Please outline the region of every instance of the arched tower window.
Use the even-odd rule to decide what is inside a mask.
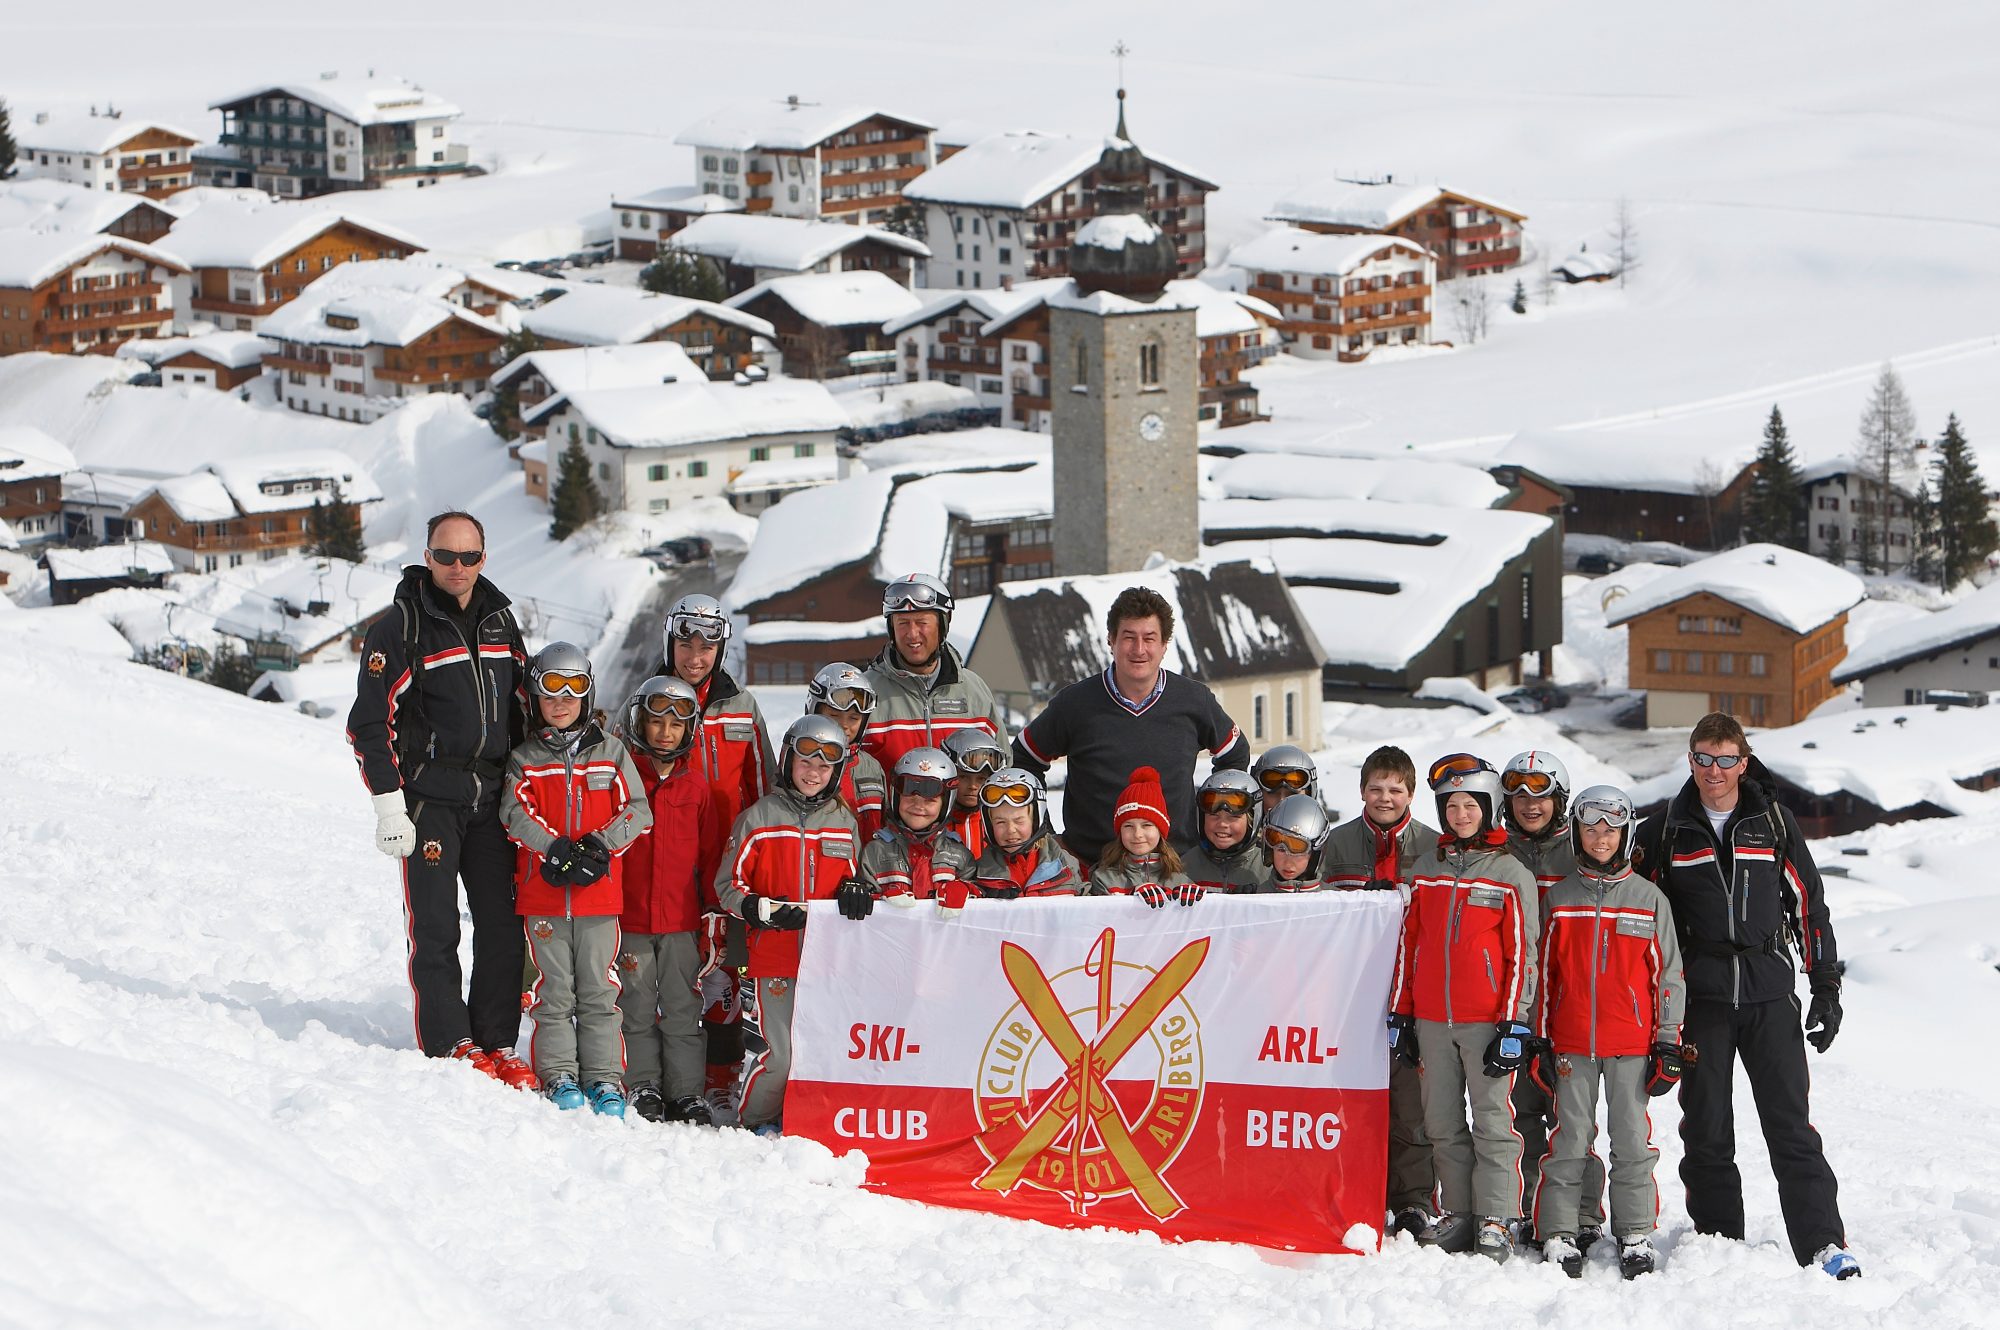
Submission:
[[[1149,341],[1142,344],[1139,350],[1139,381],[1141,387],[1158,387],[1161,383],[1161,344],[1156,341]]]
[[[1075,363],[1074,382],[1076,387],[1087,387],[1089,383],[1089,353],[1087,343],[1082,339],[1078,339],[1075,344]]]

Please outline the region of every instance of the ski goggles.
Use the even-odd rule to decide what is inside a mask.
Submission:
[[[699,704],[692,700],[663,693],[646,695],[643,701],[644,712],[654,716],[672,716],[686,722],[692,722],[700,712]]]
[[[1571,812],[1571,817],[1579,824],[1585,826],[1605,825],[1615,829],[1625,828],[1633,821],[1634,813],[1628,806],[1592,800],[1579,804]]]
[[[1557,783],[1553,774],[1543,771],[1509,771],[1501,775],[1502,788],[1509,794],[1525,794],[1536,797],[1548,796],[1555,790]]]
[[[946,610],[952,607],[950,594],[922,584],[910,584],[899,587],[885,596],[883,608],[885,614],[923,610]]]
[[[1697,766],[1704,768],[1719,767],[1725,770],[1733,769],[1745,760],[1744,756],[1734,754],[1716,755],[1699,752],[1691,752],[1690,756]]]
[[[697,639],[710,643],[720,643],[729,636],[729,625],[727,620],[713,616],[691,615],[679,615],[670,620],[669,635],[680,640]]]
[[[463,565],[468,568],[475,567],[485,559],[483,550],[458,551],[440,548],[431,548],[428,552],[433,561],[443,566]]]
[[[913,795],[924,798],[943,798],[955,785],[955,779],[926,776],[906,776],[899,781],[898,789],[900,794],[904,796]]]
[[[809,737],[802,737],[794,741],[792,748],[796,755],[831,765],[839,765],[844,759],[847,750],[843,744]]]
[[[978,775],[988,774],[999,769],[1003,762],[1003,755],[993,750],[976,750],[959,757],[954,757],[954,762],[961,772]]]
[[[591,686],[591,675],[584,673],[549,670],[538,674],[534,681],[536,691],[542,695],[551,697],[565,695],[583,698],[589,694]]]
[[[980,797],[982,804],[989,808],[1005,806],[1024,807],[1032,805],[1036,794],[1034,788],[1024,783],[989,783],[981,788]]]
[[[1267,791],[1287,790],[1301,793],[1312,784],[1314,774],[1298,769],[1271,769],[1260,773],[1256,778],[1260,786]]]
[[[1309,854],[1313,848],[1310,841],[1294,833],[1275,826],[1265,828],[1264,836],[1265,844],[1275,851],[1301,855]]]
[[[865,688],[849,686],[832,689],[818,704],[839,712],[855,711],[865,713],[872,712],[876,701],[875,693]]]
[[[1469,753],[1456,753],[1439,759],[1430,767],[1428,783],[1434,788],[1452,775],[1464,775],[1492,769],[1485,760]]]
[[[1198,805],[1203,814],[1220,813],[1238,816],[1249,816],[1254,806],[1254,800],[1248,792],[1237,790],[1209,790],[1198,793]]]

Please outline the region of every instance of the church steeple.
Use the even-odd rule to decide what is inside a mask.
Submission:
[[[1071,274],[1081,292],[1109,291],[1143,301],[1155,300],[1178,273],[1178,259],[1173,242],[1148,217],[1147,196],[1151,166],[1128,134],[1125,110],[1126,90],[1119,87],[1116,133],[1107,141],[1094,172],[1094,217],[1077,231],[1068,259]]]

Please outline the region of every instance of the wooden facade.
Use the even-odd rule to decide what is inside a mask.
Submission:
[[[1442,190],[1429,204],[1393,221],[1378,233],[1398,236],[1425,247],[1436,257],[1440,280],[1515,268],[1522,260],[1522,227],[1526,216],[1484,201]],[[1294,223],[1303,229],[1325,234],[1367,233],[1376,229],[1301,219]]]
[[[1630,687],[1648,692],[1648,724],[1654,727],[1688,725],[1710,711],[1727,712],[1748,727],[1780,727],[1795,724],[1839,690],[1831,674],[1845,655],[1845,612],[1803,635],[1705,590],[1631,619],[1627,625]]]
[[[822,380],[894,368],[895,338],[884,333],[880,323],[859,323],[844,325],[822,325],[807,319],[784,300],[769,292],[739,308],[772,324],[787,376]],[[858,363],[850,358],[870,354],[882,356],[880,364]]]
[[[755,355],[750,331],[738,323],[725,321],[698,310],[638,340],[651,343],[674,342],[683,347],[692,362],[711,379],[726,380],[750,365]],[[540,349],[553,351],[574,349],[599,343],[577,343],[553,337],[539,337]],[[525,408],[540,400],[545,392],[531,401],[527,395],[529,380],[524,381],[520,405]]]
[[[1576,533],[1608,536],[1627,541],[1663,541],[1703,550],[1721,549],[1734,543],[1741,529],[1743,504],[1756,473],[1753,462],[1711,494],[1644,489],[1631,484],[1612,486],[1572,485],[1567,517],[1569,530]]]
[[[194,183],[191,150],[197,141],[154,125],[117,146],[117,176],[120,190],[160,198],[190,187]]]
[[[1100,215],[1095,196],[1099,183],[1099,167],[1093,166],[1077,178],[1022,211],[1018,216],[1019,240],[1030,255],[1026,279],[1068,276],[1070,248],[1078,227]],[[1175,242],[1179,278],[1197,278],[1207,265],[1206,232],[1206,201],[1215,184],[1150,159],[1145,215]],[[945,263],[939,247],[937,263]]]
[[[344,219],[258,270],[224,266],[197,267],[190,305],[193,312],[238,329],[290,302],[322,274],[343,263],[371,259],[403,259],[418,251],[418,247],[389,237]]]
[[[138,501],[128,513],[128,519],[143,521],[147,539],[169,547],[180,556],[177,563],[203,571],[244,562],[248,556],[267,559],[303,550],[310,542],[311,506],[257,515],[238,514],[227,520],[194,521],[183,519],[163,496],[153,491]]]
[[[0,519],[19,536],[34,539],[60,534],[62,529],[63,481],[60,475],[42,475],[19,480],[0,480]]]
[[[173,371],[178,370],[208,375],[206,379],[195,380],[220,390],[227,391],[258,379],[264,372],[263,361],[243,366],[234,367],[220,363],[197,351],[187,351],[159,362],[156,368],[166,383],[177,382]]]
[[[172,325],[171,295],[166,282],[168,273],[186,270],[121,250],[108,240],[103,248],[78,259],[34,287],[0,287],[0,356],[35,351],[63,354],[79,352],[110,353],[122,342],[138,337],[163,337]]]

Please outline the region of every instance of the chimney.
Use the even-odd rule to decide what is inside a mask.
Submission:
[[[48,122],[48,112],[42,111],[35,114],[34,124],[43,125]]]
[[[800,105],[800,100],[798,94],[788,94],[786,100],[788,108],[795,109]]]
[[[1001,289],[1009,291],[1013,290],[1013,277],[1010,275],[1002,275],[1001,280]]]

